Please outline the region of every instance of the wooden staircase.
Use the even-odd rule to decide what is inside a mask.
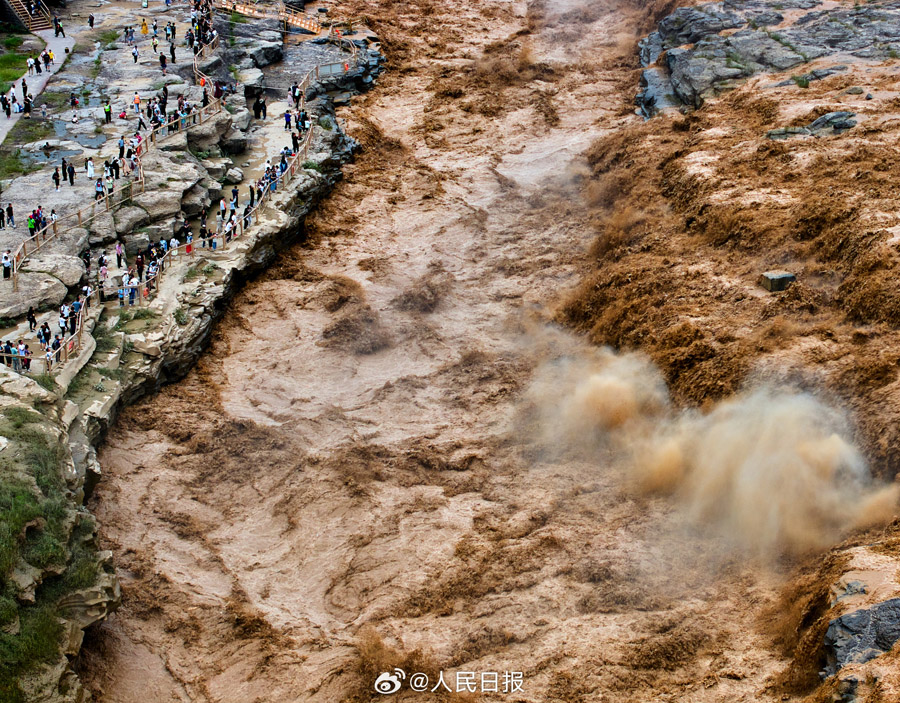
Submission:
[[[9,6],[29,32],[52,29],[52,20],[50,12],[41,0],[32,0],[34,7],[34,14],[31,14],[28,9],[28,0],[6,0]]]

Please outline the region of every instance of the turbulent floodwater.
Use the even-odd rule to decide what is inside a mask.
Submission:
[[[562,353],[580,354],[581,344],[550,326],[558,299],[576,282],[593,235],[576,193],[580,154],[596,137],[634,118],[623,104],[621,54],[635,33],[629,16],[603,9],[518,35],[533,19],[523,2],[489,7],[445,0],[428,4],[427,27],[414,20],[424,7],[359,6],[385,21],[379,30],[394,64],[380,86],[341,116],[366,149],[311,225],[309,243],[294,248],[234,301],[209,352],[188,378],[124,413],[101,454],[104,477],[92,504],[123,579],[124,607],[90,635],[81,667],[87,683],[102,702],[187,701],[361,701],[373,698],[376,675],[396,667],[455,680],[452,672],[521,672],[523,683],[515,698],[480,690],[476,695],[510,700],[765,701],[764,681],[783,664],[752,626],[756,612],[773,600],[777,583],[703,537],[675,528],[667,502],[628,492],[608,445],[573,448],[539,435],[525,393],[540,365]],[[510,69],[532,78],[498,89]]]

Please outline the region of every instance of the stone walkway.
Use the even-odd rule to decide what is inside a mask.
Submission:
[[[53,74],[59,71],[66,59],[66,49],[71,51],[75,44],[75,39],[71,36],[54,38],[54,31],[51,29],[38,31],[33,33],[47,43],[47,49],[54,53],[54,64],[50,67],[50,72],[44,71],[40,75],[26,76],[29,92],[36,97],[43,91]],[[3,119],[0,123],[0,145],[4,141],[12,128],[22,117],[22,112],[13,115],[8,119]],[[15,82],[16,97],[21,99],[21,78]]]

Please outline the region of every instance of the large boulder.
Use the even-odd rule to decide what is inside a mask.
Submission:
[[[716,34],[726,29],[731,29],[743,26],[746,22],[740,15],[733,11],[724,9],[721,5],[712,3],[695,7],[684,7],[676,9],[672,14],[664,18],[658,25],[659,34],[664,48],[671,48],[693,43],[708,35]]]
[[[205,122],[199,125],[193,126],[188,129],[188,143],[190,148],[194,150],[207,151],[218,144],[221,137],[231,128],[232,120],[231,115],[226,111],[221,111],[213,116]]]
[[[180,210],[181,194],[174,192],[170,189],[160,189],[162,190],[147,191],[138,195],[133,198],[134,203],[144,209],[150,221],[154,222],[164,218],[176,215]]]
[[[241,183],[244,177],[243,173],[240,168],[232,167],[226,172],[223,180],[226,185],[233,185]]]
[[[249,127],[252,121],[252,114],[247,108],[241,108],[232,113],[233,127],[242,131],[246,131]]]
[[[890,650],[900,637],[900,598],[895,598],[883,602],[871,608],[853,611],[831,621],[825,635],[826,664],[826,673],[832,675],[845,665],[852,663],[864,663]]]
[[[58,279],[68,288],[75,286],[80,282],[85,272],[84,262],[77,256],[64,254],[40,252],[26,260],[22,270],[33,272],[46,273]]]
[[[149,245],[150,241],[150,237],[145,230],[140,232],[134,232],[127,234],[122,237],[124,243],[124,247],[127,255],[131,256],[135,255],[138,251],[145,251]]]
[[[114,218],[116,231],[120,235],[132,232],[135,229],[148,223],[150,219],[147,211],[140,207],[134,206],[127,206],[121,208],[114,213]]]
[[[32,305],[36,310],[54,308],[59,305],[68,293],[67,287],[56,277],[45,273],[29,272],[22,271],[18,276],[18,290],[14,291],[9,281],[4,281],[0,293],[0,317],[9,317],[16,318],[24,315]]]
[[[250,68],[241,71],[238,76],[238,80],[245,90],[245,94],[256,94],[265,87],[265,77],[262,71],[257,68]]]
[[[102,212],[97,216],[88,224],[89,232],[89,243],[91,247],[97,247],[112,243],[116,241],[117,235],[113,218],[112,212]]]
[[[219,144],[223,152],[229,154],[238,154],[242,153],[246,150],[248,143],[248,138],[246,133],[239,130],[233,129],[222,137]]]
[[[211,202],[205,189],[198,185],[185,192],[181,202],[181,209],[187,218],[197,217],[203,212],[207,210]]]
[[[248,54],[252,59],[257,68],[262,68],[271,64],[282,61],[284,55],[282,43],[260,41],[255,43],[248,51]]]

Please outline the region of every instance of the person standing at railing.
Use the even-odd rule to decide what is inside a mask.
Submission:
[[[11,276],[12,270],[12,253],[8,248],[2,256],[3,278],[8,280]]]
[[[98,201],[102,199],[104,195],[104,189],[102,181],[99,177],[95,184],[95,201]]]

